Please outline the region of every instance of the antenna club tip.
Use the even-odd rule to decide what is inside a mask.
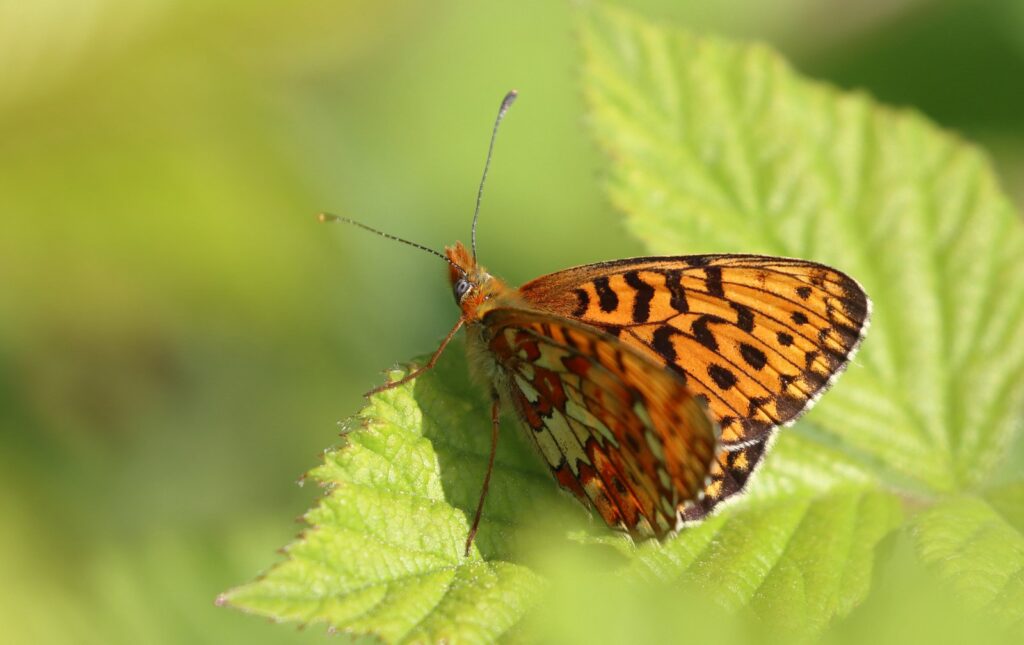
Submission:
[[[327,213],[318,213],[316,216],[317,222],[324,223],[332,221],[337,218]]]
[[[512,88],[505,96],[502,102],[502,111],[507,110],[509,106],[511,106],[518,96],[518,91]]]

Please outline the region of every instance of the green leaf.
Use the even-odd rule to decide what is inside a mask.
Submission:
[[[458,345],[432,375],[374,397],[353,423],[360,426],[344,434],[346,444],[325,454],[324,463],[312,471],[309,477],[328,490],[317,506],[303,517],[310,527],[284,550],[286,559],[256,581],[224,593],[218,602],[275,619],[327,624],[332,630],[375,635],[389,642],[455,640],[493,640],[511,628],[534,602],[542,580],[526,567],[501,560],[483,561],[477,548],[494,551],[506,545],[497,528],[514,516],[502,506],[511,498],[510,488],[526,486],[519,464],[524,456],[513,449],[504,451],[495,472],[486,522],[481,525],[480,539],[469,558],[462,557],[468,528],[465,509],[451,505],[449,498],[468,500],[469,483],[478,492],[490,434],[485,425],[489,418],[478,398],[470,394]],[[465,429],[476,427],[485,443],[474,442]],[[443,436],[468,440],[465,446],[445,442]],[[463,370],[461,375],[452,374],[452,363]],[[451,461],[443,477],[441,462]],[[447,388],[459,386],[462,396]],[[535,465],[523,469],[538,474]],[[455,470],[474,475],[460,477]]]
[[[748,607],[784,634],[819,632],[834,617],[847,615],[868,594],[876,546],[902,522],[902,512],[896,496],[879,490],[872,478],[845,455],[794,435],[778,446],[749,494],[726,511],[685,532],[665,545],[646,544],[638,548],[629,572],[649,582],[681,582],[695,584],[729,610]]]
[[[588,11],[583,36],[586,63],[583,87],[590,105],[592,130],[612,162],[607,186],[613,203],[626,214],[628,227],[656,254],[695,252],[757,252],[813,259],[842,269],[862,282],[875,304],[871,330],[859,358],[813,416],[816,429],[837,440],[883,475],[936,490],[954,490],[979,484],[1006,452],[1024,397],[1024,230],[983,154],[914,113],[880,107],[863,94],[843,92],[803,79],[770,49],[665,29],[618,10]]]
[[[477,546],[469,559],[459,556],[483,477],[489,445],[488,407],[467,377],[463,346],[456,342],[434,370],[410,385],[372,397],[359,425],[311,476],[330,491],[305,518],[310,527],[264,577],[225,594],[223,602],[276,619],[323,623],[354,633],[372,633],[388,641],[512,637],[575,633],[564,625],[587,619],[587,603],[569,596],[578,571],[601,571],[588,585],[657,586],[660,597],[683,601],[696,590],[720,609],[749,611],[785,634],[814,635],[869,595],[878,547],[914,511],[946,493],[980,487],[1004,462],[1024,396],[1024,270],[1024,233],[982,154],[914,114],[881,108],[863,95],[846,93],[803,79],[767,48],[696,36],[654,25],[616,9],[583,10],[584,87],[596,136],[611,160],[608,194],[652,253],[761,252],[817,259],[860,278],[876,302],[875,325],[858,360],[818,408],[781,436],[744,498],[664,544],[633,545],[595,522],[583,529],[581,506],[558,494],[556,485],[512,423],[504,426]],[[916,535],[925,536],[978,509],[940,504],[914,523]],[[559,628],[520,632],[521,621],[541,599],[545,617],[568,621]],[[988,570],[983,554],[950,552],[958,571]],[[997,535],[1011,562],[1019,513]],[[542,535],[542,550],[584,558],[575,569],[559,567],[577,557],[533,558],[539,547],[528,536]],[[1016,508],[1016,493],[1006,493],[991,505]],[[557,582],[548,596],[546,578]]]
[[[856,362],[822,403],[792,430],[785,430],[745,501],[660,549],[642,549],[633,567],[658,580],[698,580],[727,607],[747,607],[786,630],[796,627],[814,632],[861,601],[868,592],[875,545],[901,522],[897,494],[925,501],[938,493],[974,489],[998,474],[1015,434],[1024,392],[1024,231],[983,154],[913,113],[880,107],[863,94],[847,93],[801,78],[771,49],[666,29],[618,9],[597,8],[585,12],[582,39],[586,61],[583,85],[594,135],[611,162],[606,184],[610,198],[651,253],[754,252],[814,259],[845,270],[862,282],[875,303],[872,329]],[[802,472],[810,487],[779,483]],[[840,483],[820,478],[841,471]],[[785,491],[780,497],[759,494],[774,489]],[[962,566],[975,566],[965,554]]]
[[[1000,513],[997,507],[1001,504],[975,496],[962,495],[948,498],[916,516],[913,522],[915,542],[921,558],[944,578],[950,581],[960,597],[970,604],[972,608],[985,610],[996,617],[1002,626],[1024,634],[1024,532],[1021,527]],[[1019,503],[1024,494],[1024,483],[1012,486],[997,497],[1003,503],[1008,498],[1016,498],[1017,503],[1012,505],[1017,521],[1024,512],[1024,506]]]
[[[1024,482],[1017,481],[1013,483],[988,490],[984,494],[986,501],[1011,525],[1019,532],[1024,533]]]

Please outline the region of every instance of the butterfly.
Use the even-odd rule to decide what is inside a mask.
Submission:
[[[579,266],[543,276],[515,289],[487,272],[476,258],[476,221],[499,124],[517,95],[513,90],[504,99],[494,125],[473,219],[471,249],[458,242],[443,253],[377,230],[349,218],[321,214],[321,220],[346,222],[438,255],[448,263],[448,278],[461,316],[427,363],[401,378],[370,391],[369,395],[407,383],[432,368],[456,333],[465,327],[470,368],[491,392],[491,451],[479,501],[465,545],[467,557],[479,524],[494,463],[502,407],[513,410],[557,482],[611,526],[638,540],[665,537],[705,517],[744,489],[780,427],[791,423],[809,409],[845,368],[864,337],[870,317],[870,301],[858,282],[836,269],[806,260],[743,254],[692,255],[632,258]]]

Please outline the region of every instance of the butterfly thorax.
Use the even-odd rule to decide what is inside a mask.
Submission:
[[[461,310],[463,319],[466,323],[471,325],[480,321],[487,312],[497,307],[521,305],[515,289],[511,288],[501,280],[491,275],[481,266],[477,264],[470,253],[460,241],[446,249],[446,255],[455,265],[449,267],[449,277],[455,299]]]

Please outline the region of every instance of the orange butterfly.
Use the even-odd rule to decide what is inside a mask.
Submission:
[[[540,277],[515,290],[491,275],[476,262],[476,225],[483,188],[499,124],[517,93],[506,95],[493,129],[473,220],[471,252],[458,242],[443,254],[345,218],[321,214],[321,221],[343,221],[438,255],[448,262],[450,282],[462,315],[427,364],[396,381],[372,390],[370,394],[403,384],[432,368],[457,331],[465,325],[471,368],[490,385],[492,440],[488,467],[466,546],[467,556],[478,526],[494,462],[501,406],[513,408],[559,484],[600,515],[609,526],[626,531],[635,539],[665,536],[703,517],[741,490],[764,455],[776,428],[792,422],[815,402],[847,365],[867,329],[871,303],[857,281],[832,268],[803,260],[752,255],[707,255],[635,258],[581,266]]]

